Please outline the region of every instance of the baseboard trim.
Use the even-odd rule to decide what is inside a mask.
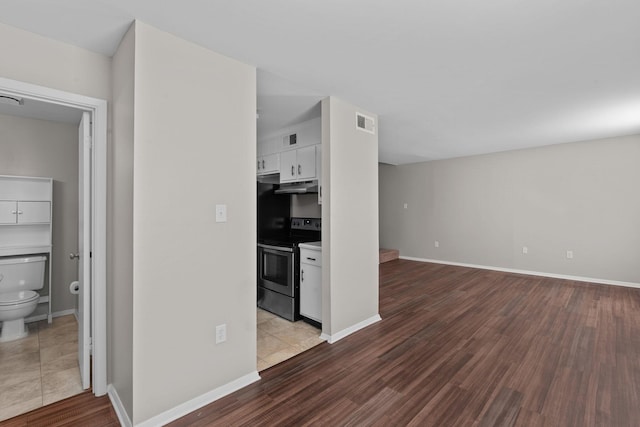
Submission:
[[[107,388],[107,393],[120,423],[124,427],[132,427],[132,423],[120,399],[116,389],[114,388],[112,384],[109,384]]]
[[[516,269],[481,265],[448,261],[421,258],[413,257],[401,256],[398,258],[406,260],[442,264],[482,269],[513,273],[553,278],[569,280],[609,285],[636,288],[640,288],[640,283],[628,282],[605,279],[593,278],[552,273]]]
[[[242,388],[247,386],[261,379],[257,371],[253,372],[190,400],[136,425],[138,427],[152,427],[164,425],[219,399]]]
[[[52,318],[60,317],[72,314],[76,315],[76,321],[77,319],[76,309],[69,309],[68,310],[64,310],[52,313]],[[30,317],[25,319],[25,323],[31,323],[37,321],[46,320],[48,316],[47,314],[40,314],[42,315],[38,315]]]
[[[53,318],[60,317],[73,314],[74,315],[77,317],[77,314],[75,309],[68,309],[66,310],[60,311],[52,313],[52,316]]]
[[[332,335],[330,335],[323,333],[321,334],[320,338],[325,340],[329,343],[332,344],[349,335],[372,324],[382,320],[379,314],[377,314],[356,324],[342,330]]]

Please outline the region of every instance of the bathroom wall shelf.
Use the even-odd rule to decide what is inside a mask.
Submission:
[[[0,175],[0,256],[16,256],[41,254],[47,257],[48,282],[45,287],[48,291],[46,295],[42,291],[39,303],[46,312],[46,318],[50,324],[52,320],[52,303],[50,298],[52,282],[51,262],[52,246],[52,210],[53,178],[12,176]],[[35,313],[42,313],[40,306]]]

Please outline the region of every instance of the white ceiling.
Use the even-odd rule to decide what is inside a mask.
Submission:
[[[313,114],[312,108],[322,96],[334,95],[380,115],[380,161],[391,163],[405,163],[638,133],[640,129],[640,0],[496,0],[489,2],[473,0],[295,0],[190,0],[174,1],[140,0],[1,0],[1,22],[111,56],[133,18],[259,68],[260,130]]]

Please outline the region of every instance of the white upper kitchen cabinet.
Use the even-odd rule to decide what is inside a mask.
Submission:
[[[266,155],[262,156],[258,156],[257,161],[257,175],[263,175],[279,173],[280,171],[280,153]]]
[[[305,181],[316,179],[316,146],[310,146],[293,150],[283,151],[280,155],[280,182],[283,183]]]

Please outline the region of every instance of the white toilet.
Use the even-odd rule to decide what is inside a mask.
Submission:
[[[27,336],[28,332],[23,320],[35,311],[40,297],[36,290],[43,289],[46,256],[22,257],[0,257],[0,322],[2,322],[2,329],[0,333],[0,342],[12,341]]]

